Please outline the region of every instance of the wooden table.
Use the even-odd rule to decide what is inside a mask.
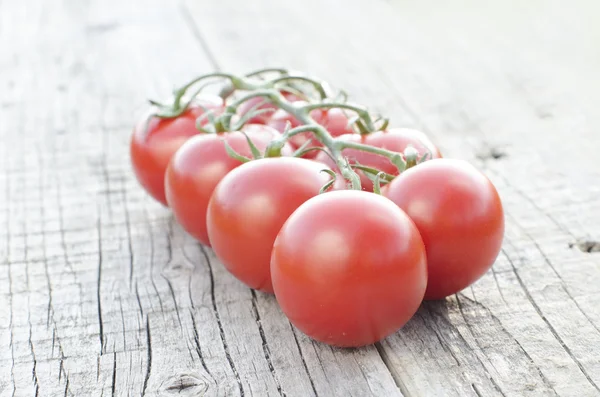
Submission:
[[[157,0],[32,0],[0,2],[0,192],[0,242],[0,396],[137,396],[141,395],[276,396],[600,396],[600,254],[592,239],[600,237],[600,1],[399,0],[205,1],[172,2]],[[289,325],[272,296],[250,291],[228,274],[211,253],[188,238],[166,210],[148,198],[133,178],[127,155],[131,128],[149,96],[160,98],[196,74],[219,70],[242,72],[274,64],[306,71],[347,89],[354,99],[392,117],[393,124],[419,128],[430,134],[448,156],[467,159],[483,168],[500,190],[505,205],[507,224],[505,244],[494,268],[474,286],[443,302],[426,303],[402,330],[374,347],[341,350],[313,342]]]

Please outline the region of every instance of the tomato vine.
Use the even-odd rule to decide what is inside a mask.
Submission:
[[[209,247],[232,274],[251,288],[274,293],[290,321],[312,338],[337,346],[360,346],[376,342],[403,326],[414,314],[423,299],[442,299],[472,285],[491,268],[500,250],[504,232],[504,217],[500,196],[489,179],[466,161],[446,159],[424,132],[408,128],[390,127],[390,118],[375,115],[366,107],[349,101],[346,92],[335,92],[327,82],[281,68],[267,68],[241,75],[220,72],[200,75],[174,91],[168,102],[149,101],[153,109],[135,126],[130,145],[131,162],[137,179],[153,198],[172,209],[175,218],[191,236]],[[218,95],[207,94],[207,89],[219,83]]]

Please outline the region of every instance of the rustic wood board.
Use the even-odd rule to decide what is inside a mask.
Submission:
[[[181,3],[155,0],[107,1],[30,0],[26,2],[0,2],[0,191],[5,193],[0,202],[0,318],[0,396],[202,395],[375,396],[593,396],[600,395],[600,253],[587,253],[569,244],[579,239],[600,239],[600,111],[600,52],[599,3],[593,0],[549,1],[454,0],[445,2],[306,0],[301,2],[188,0]],[[392,117],[394,124],[417,127],[429,133],[448,156],[469,159],[486,171],[500,190],[507,213],[506,242],[494,269],[473,287],[445,301],[425,304],[405,328],[376,346],[359,349],[335,349],[311,341],[290,325],[271,296],[250,291],[228,274],[210,252],[192,241],[173,221],[168,211],[148,198],[134,180],[128,164],[128,140],[132,124],[149,96],[159,97],[194,75],[218,69],[242,72],[269,65],[306,70],[348,90],[354,98]]]

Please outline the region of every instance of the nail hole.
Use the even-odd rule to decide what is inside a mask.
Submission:
[[[484,160],[498,160],[507,157],[507,153],[500,149],[500,148],[495,147],[491,147],[489,148],[484,149],[486,150],[480,152],[477,156],[479,159]]]
[[[580,240],[573,242],[569,243],[569,247],[571,248],[575,247],[579,249],[580,251],[588,253],[599,252],[600,252],[600,241],[588,240]]]
[[[107,23],[103,24],[98,24],[89,26],[85,29],[89,32],[94,33],[103,33],[111,31],[120,27],[120,23]]]

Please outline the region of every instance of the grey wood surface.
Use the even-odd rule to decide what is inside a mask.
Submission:
[[[594,239],[600,239],[600,34],[600,1],[401,0],[201,1],[170,2],[157,0],[7,0],[0,2],[0,202],[0,374],[0,396],[137,396],[141,395],[274,396],[600,396],[600,253]],[[506,241],[494,269],[472,287],[443,302],[427,303],[400,332],[375,346],[358,349],[335,349],[313,342],[290,325],[271,296],[250,291],[228,274],[209,251],[195,243],[175,224],[168,211],[150,200],[135,182],[128,163],[128,142],[132,125],[149,96],[160,97],[193,76],[216,69],[241,72],[274,64],[305,70],[349,91],[353,98],[391,117],[394,125],[418,127],[430,134],[447,156],[468,159],[483,168],[500,190],[507,214]]]

